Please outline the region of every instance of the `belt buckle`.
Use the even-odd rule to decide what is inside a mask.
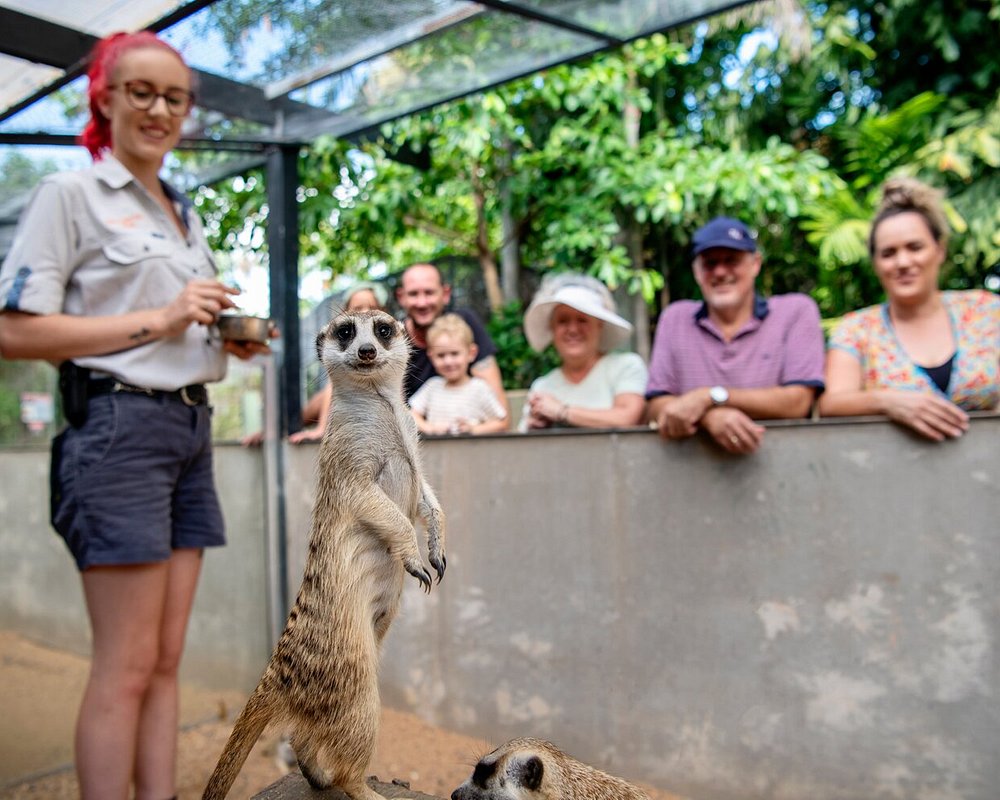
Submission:
[[[179,391],[180,398],[186,406],[193,407],[199,404],[199,400],[191,397],[188,393],[188,386],[184,386]]]
[[[151,397],[154,396],[153,390],[146,388],[123,383],[120,381],[115,381],[112,387],[112,391],[116,393],[122,392],[126,392],[144,394]]]

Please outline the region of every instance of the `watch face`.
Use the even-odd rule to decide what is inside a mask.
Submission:
[[[717,405],[725,404],[729,397],[729,393],[723,386],[715,386],[710,388],[710,397],[713,403]]]

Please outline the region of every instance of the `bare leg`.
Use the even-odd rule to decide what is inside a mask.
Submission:
[[[135,758],[135,800],[163,800],[175,795],[177,735],[179,720],[178,674],[188,622],[202,563],[201,549],[174,550],[170,561],[163,610],[159,628],[159,653],[141,710]]]
[[[161,620],[168,581],[168,563],[90,568],[81,575],[93,637],[93,649],[90,674],[77,721],[75,744],[76,766],[82,800],[124,800],[128,797],[136,750],[136,744],[143,701],[157,662]],[[168,797],[174,792],[167,786],[162,797]]]

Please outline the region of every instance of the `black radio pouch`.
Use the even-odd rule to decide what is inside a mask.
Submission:
[[[91,369],[80,366],[67,359],[59,366],[59,387],[63,414],[67,421],[75,428],[79,428],[86,422],[88,411],[88,386]]]

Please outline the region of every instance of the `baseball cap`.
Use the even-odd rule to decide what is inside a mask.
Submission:
[[[732,218],[719,216],[713,219],[697,230],[694,235],[692,242],[692,258],[708,249],[718,247],[750,252],[755,252],[757,248],[755,238],[746,225],[740,221]]]

